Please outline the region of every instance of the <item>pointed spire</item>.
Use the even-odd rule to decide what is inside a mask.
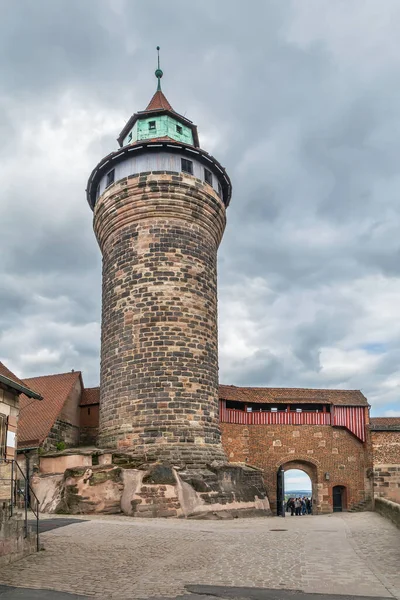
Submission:
[[[160,48],[161,47],[157,46],[158,60],[158,67],[155,72],[155,74],[158,80],[157,91],[161,91],[161,79],[163,75],[163,72],[160,67],[160,53],[159,55]]]
[[[158,80],[157,89],[146,109],[146,111],[151,110],[168,110],[173,111],[172,107],[166,98],[161,89],[161,79],[163,75],[163,72],[160,67],[160,57],[159,53],[161,47],[157,46],[158,60],[158,66],[155,72],[155,76],[156,76]]]

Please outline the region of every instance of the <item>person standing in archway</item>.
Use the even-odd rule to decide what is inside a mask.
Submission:
[[[294,498],[290,498],[288,502],[288,510],[290,510],[291,514],[291,516],[294,516],[295,512],[295,502]]]
[[[307,514],[310,515],[312,514],[312,508],[311,499],[309,498],[307,498],[306,501]]]
[[[300,498],[297,497],[295,500],[294,504],[295,508],[295,514],[296,516],[300,516],[301,514],[301,503]]]

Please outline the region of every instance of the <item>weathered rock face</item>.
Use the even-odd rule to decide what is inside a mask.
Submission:
[[[47,503],[47,512],[74,514],[105,513],[109,514],[121,512],[121,501],[123,486],[121,468],[110,465],[87,468],[83,467],[70,468],[65,471],[55,497],[53,504]],[[44,510],[42,504],[40,510]]]
[[[213,188],[190,175],[156,172],[131,176],[115,183],[99,197],[94,212],[94,229],[103,254],[103,285],[99,447],[127,449],[143,462],[164,461],[181,466],[201,467],[214,460],[226,460],[221,445],[218,412],[217,277],[216,271],[217,251],[225,226],[225,206]]]
[[[64,477],[63,474],[47,474],[37,475],[37,474],[32,477],[31,482],[32,488],[38,499],[39,503],[40,511],[46,513],[55,513],[61,501],[61,497],[63,486]]]
[[[192,517],[216,514],[222,511],[238,516],[246,510],[246,516],[253,514],[269,514],[269,504],[259,470],[244,466],[219,463],[202,470],[178,471],[170,465],[164,464],[143,465],[142,469],[128,468],[112,465],[102,465],[90,468],[79,467],[66,470],[63,475],[42,475],[35,478],[35,489],[40,501],[41,511],[74,514],[105,513],[122,513],[136,517]]]

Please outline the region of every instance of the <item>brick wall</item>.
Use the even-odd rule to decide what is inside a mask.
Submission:
[[[373,457],[374,477],[374,491],[376,497],[382,497],[395,502],[400,503],[400,431],[371,431]]]
[[[178,464],[192,462],[199,465],[224,456],[220,442],[218,410],[217,279],[216,269],[217,251],[225,226],[225,206],[211,187],[190,175],[161,172],[152,172],[129,177],[114,184],[99,199],[95,208],[94,229],[103,254],[103,286],[99,446],[131,449],[150,460],[157,458],[170,459]]]
[[[254,425],[249,426],[221,423],[223,448],[231,462],[244,462],[262,469],[272,510],[276,510],[276,496],[277,470],[281,465],[287,470],[291,468],[302,468],[310,477],[313,484],[313,492],[314,506],[319,513],[332,512],[332,488],[337,485],[346,486],[346,500],[348,509],[369,506],[372,494],[372,455],[370,451],[370,435],[364,444],[344,428],[325,426]],[[329,480],[326,479],[325,473],[329,473]]]
[[[99,421],[99,405],[91,405],[87,406],[80,406],[80,426],[83,427],[94,427],[94,428],[98,427]]]

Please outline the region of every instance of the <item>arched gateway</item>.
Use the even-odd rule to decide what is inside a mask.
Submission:
[[[312,489],[312,496],[313,514],[317,514],[320,503],[320,499],[318,493],[318,472],[317,465],[309,461],[303,460],[290,460],[279,465],[277,471],[276,502],[276,515],[282,515],[282,507],[284,502],[285,488],[283,484],[284,480],[284,473],[293,469],[302,471],[308,475],[311,481]]]
[[[313,491],[313,514],[330,513],[334,510],[367,509],[371,507],[372,497],[372,457],[369,427],[369,405],[362,393],[354,390],[336,390],[269,388],[244,388],[220,385],[220,416],[223,447],[230,461],[236,463],[243,462],[262,469],[272,512],[277,512],[277,499],[278,469],[299,468],[311,477]],[[344,488],[341,493],[337,486]]]

